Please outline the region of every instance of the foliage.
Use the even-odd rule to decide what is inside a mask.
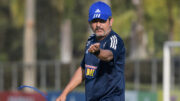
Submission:
[[[18,18],[17,20],[14,14],[13,16],[13,12],[17,10],[10,11],[13,10],[9,8],[13,5],[9,5],[13,2],[12,0],[8,1],[7,0],[3,0],[1,1],[0,2],[0,61],[16,61],[21,59],[22,57],[22,44],[21,46],[22,40],[22,34],[21,36],[22,30],[22,23],[20,24],[15,24],[15,22],[19,23]],[[19,3],[17,3],[12,4],[15,5]],[[19,16],[20,13],[16,14]],[[21,29],[20,27],[21,25]],[[14,18],[16,19],[13,19]]]
[[[166,41],[168,41],[169,28],[170,28],[168,20],[169,15],[167,9],[168,9],[167,4],[169,2],[165,1],[149,0],[145,0],[144,2],[143,0],[144,18],[144,23],[145,31],[148,37],[148,54],[153,57],[157,57],[161,58],[162,57],[162,53],[163,43]],[[131,1],[121,0],[113,0],[112,3],[112,7],[114,19],[113,29],[118,33],[125,39],[127,39],[125,42],[126,46],[129,47],[129,39],[131,32],[131,27],[133,20],[134,22],[136,18],[135,11],[131,3]],[[173,0],[172,3],[172,9],[174,24],[173,30],[174,34],[174,39],[172,40],[180,41],[180,31],[179,29],[180,25],[179,21],[180,19],[178,9],[179,11],[179,6],[176,5],[180,2],[179,1]]]
[[[14,25],[14,27],[22,27],[24,24],[24,16],[25,18],[24,13],[24,11],[25,7],[24,9],[25,4],[25,0],[10,0],[9,5],[9,6],[11,13],[12,21]]]
[[[162,53],[163,43],[166,41],[168,41],[169,28],[170,28],[168,18],[170,16],[168,12],[168,0],[166,1],[148,0],[146,0],[144,1],[145,19],[145,24],[146,32],[147,32],[149,36],[148,39],[150,47],[149,50],[154,52],[153,56],[160,57],[162,57]],[[174,37],[173,41],[174,40],[180,40],[176,38],[180,38],[179,30],[176,32],[175,28],[176,28],[180,25],[176,23],[176,21],[177,23],[180,19],[179,20],[177,9],[179,9],[179,8],[176,4],[177,1],[174,0],[173,3],[172,9],[173,13],[172,12],[174,23],[173,27],[174,36],[179,36],[179,37]],[[154,35],[151,35],[152,34]],[[153,40],[155,41],[152,41]]]
[[[51,60],[59,58],[59,42],[60,25],[61,21],[67,18],[71,19],[72,23],[73,50],[74,57],[78,57],[82,56],[83,50],[85,45],[85,41],[86,41],[89,34],[88,19],[88,11],[90,4],[94,1],[90,0],[36,0],[36,26],[38,53],[38,59],[49,59]],[[180,41],[180,11],[179,0],[170,0],[172,1],[164,0],[142,0],[142,6],[144,13],[144,20],[143,24],[145,29],[145,33],[147,34],[148,38],[148,54],[152,57],[157,57],[162,58],[162,53],[163,43],[169,40],[169,30],[172,26],[173,31],[173,40]],[[1,0],[0,3],[0,52],[1,50],[0,57],[0,61],[21,60],[22,58],[23,34],[24,16],[24,11],[25,5],[24,7],[25,0]],[[127,48],[127,52],[129,51],[130,43],[130,39],[132,23],[136,19],[135,8],[132,4],[132,0],[111,0],[112,11],[114,20],[113,28],[124,40]],[[171,16],[173,22],[171,27],[169,20]],[[172,14],[169,13],[168,10],[172,10]],[[171,9],[169,7],[170,5]]]
[[[123,38],[128,38],[130,35],[131,28],[131,24],[134,19],[135,13],[131,10],[128,11],[123,13],[116,16],[114,16],[114,18],[113,29]]]

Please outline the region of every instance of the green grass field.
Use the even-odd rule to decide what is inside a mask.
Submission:
[[[155,101],[163,101],[163,95],[162,86],[161,84],[157,85],[157,91],[152,91],[151,86],[152,85],[146,84],[141,84],[139,87],[140,91],[139,89],[140,97],[143,98],[143,93],[146,95],[144,95],[145,97],[148,93],[150,97],[152,93],[153,96],[156,96],[157,100]],[[170,101],[180,101],[180,88],[176,87],[177,88],[173,91],[171,91],[171,98],[172,100]],[[126,86],[126,90],[129,91],[134,91],[134,84],[132,83],[128,83],[127,81]],[[74,90],[80,92],[84,92],[84,84],[83,84],[79,86]],[[142,101],[144,101],[143,99]]]
[[[180,101],[180,90],[176,89],[177,90],[171,91],[171,98],[172,100],[170,101]],[[157,92],[158,96],[158,101],[163,101],[163,94],[162,90],[158,90],[158,94]]]

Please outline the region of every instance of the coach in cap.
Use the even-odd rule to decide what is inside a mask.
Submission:
[[[93,30],[94,34],[91,35],[88,39],[86,43],[86,45],[84,53],[84,57],[82,60],[81,65],[76,71],[74,75],[69,83],[65,88],[61,95],[58,97],[56,101],[65,101],[68,94],[84,80],[85,80],[85,89],[86,101],[125,101],[125,79],[124,75],[125,53],[125,49],[123,41],[119,35],[115,33],[112,29],[113,20],[112,15],[111,8],[106,4],[104,2],[98,1],[91,5],[89,9],[89,18],[88,20],[92,30]]]

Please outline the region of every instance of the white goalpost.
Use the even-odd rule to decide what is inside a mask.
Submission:
[[[171,74],[170,74],[171,72],[171,68],[170,70],[171,64],[171,59],[170,48],[175,47],[180,47],[180,42],[176,42],[169,41],[165,42],[163,50],[163,101],[170,101],[170,80]]]

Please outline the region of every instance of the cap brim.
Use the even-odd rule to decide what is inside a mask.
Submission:
[[[107,15],[102,15],[102,13],[100,17],[94,17],[93,18],[94,14],[91,15],[90,15],[88,20],[89,22],[93,20],[94,19],[99,19],[106,20],[110,17]]]

